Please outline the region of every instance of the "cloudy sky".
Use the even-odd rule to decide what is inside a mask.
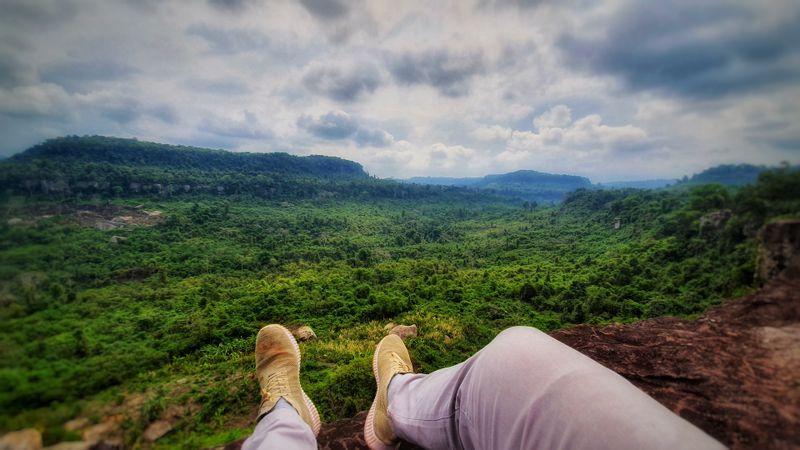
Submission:
[[[585,175],[596,181],[675,177],[721,163],[747,162],[761,164],[800,163],[800,5],[794,0],[549,1],[545,0],[369,0],[118,0],[0,0],[0,155],[10,155],[44,139],[67,134],[100,134],[242,151],[285,151],[290,153],[335,155],[361,162],[370,173],[383,177],[427,175],[467,176],[527,169]]]

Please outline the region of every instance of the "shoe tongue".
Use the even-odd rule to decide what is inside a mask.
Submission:
[[[262,390],[262,397],[266,391],[271,398],[276,398],[280,396],[285,396],[290,394],[290,389],[288,379],[284,373],[278,372],[271,372],[265,376],[262,385],[265,387]]]
[[[395,352],[391,352],[390,355],[391,359],[392,367],[394,371],[403,372],[408,372],[410,369],[407,364],[399,354]]]

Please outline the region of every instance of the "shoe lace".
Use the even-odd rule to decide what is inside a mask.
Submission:
[[[389,360],[390,366],[392,373],[406,373],[411,372],[411,367],[404,361],[400,355],[395,352],[391,352]]]
[[[281,397],[288,397],[290,393],[290,387],[289,389],[288,379],[284,373],[280,372],[274,372],[267,375],[265,381],[262,385],[261,390],[262,401],[267,401]]]

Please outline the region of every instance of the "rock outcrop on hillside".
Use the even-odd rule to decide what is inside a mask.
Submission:
[[[786,270],[800,267],[800,220],[786,219],[772,221],[763,227],[758,233],[759,246],[756,279],[762,283],[775,277]]]
[[[554,332],[552,336],[589,356],[622,375],[670,409],[732,448],[784,449],[800,448],[800,321],[800,272],[793,270],[772,281],[755,294],[714,307],[698,319],[659,318],[627,325],[581,326]],[[362,434],[366,413],[362,412],[352,418],[324,425],[318,439],[321,449],[330,450],[366,449]],[[225,449],[237,449],[242,445],[240,441],[227,445]],[[417,448],[404,443],[400,449]]]
[[[800,316],[800,282],[796,279],[783,278],[774,281],[756,294],[715,307],[695,321],[672,318],[661,318],[628,325],[600,327],[581,326],[553,333],[554,337],[584,353],[619,373],[672,410],[732,448],[800,448]]]

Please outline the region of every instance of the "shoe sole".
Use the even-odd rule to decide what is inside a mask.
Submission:
[[[375,413],[377,408],[378,396],[378,390],[380,386],[380,379],[378,369],[378,356],[380,352],[382,341],[381,341],[376,348],[373,357],[372,367],[377,387],[375,396],[371,407],[369,411],[365,422],[364,431],[365,440],[368,447],[372,450],[391,450],[396,449],[399,444],[390,446],[386,444],[377,437],[375,433],[374,422]]]
[[[304,402],[310,413],[312,422],[311,427],[315,437],[319,434],[321,426],[321,420],[318,412],[314,404],[304,391],[301,384],[301,390]],[[289,330],[282,326],[281,327],[293,345],[297,360],[297,376],[299,381],[299,375],[301,359],[301,355],[298,343]]]

